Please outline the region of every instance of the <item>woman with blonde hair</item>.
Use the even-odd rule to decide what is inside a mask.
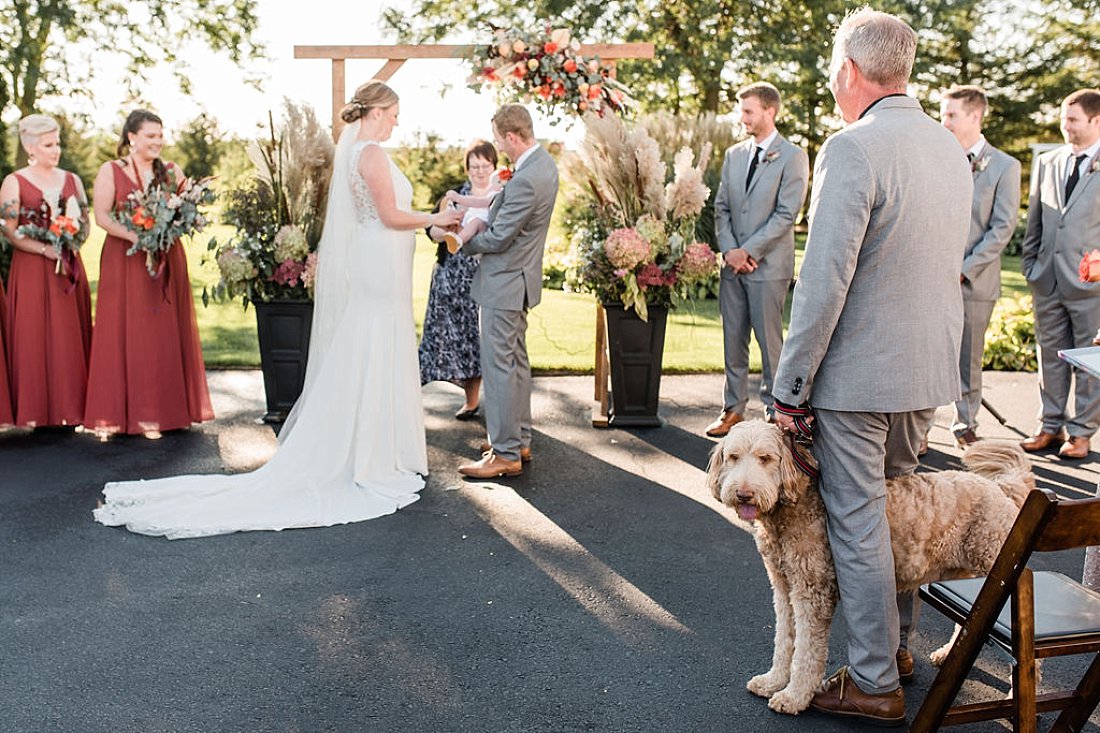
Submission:
[[[52,117],[35,113],[19,121],[20,141],[28,156],[28,165],[6,177],[0,185],[0,204],[4,211],[0,226],[14,249],[9,277],[6,329],[13,424],[24,427],[77,426],[83,421],[92,327],[89,283],[78,248],[88,230],[86,194],[79,177],[58,167],[61,151],[58,122]],[[47,240],[64,236],[73,246],[58,246]]]
[[[411,210],[412,186],[381,148],[398,122],[398,96],[384,83],[373,81],[361,86],[341,114],[346,125],[337,145],[318,262],[310,350],[303,392],[280,433],[280,446],[268,463],[252,473],[230,476],[181,476],[150,481],[111,483],[104,488],[105,504],[94,512],[98,522],[145,534],[184,538],[244,531],[326,526],[366,520],[396,511],[417,499],[428,470],[412,304],[412,268],[416,229],[456,224],[462,214],[453,210],[431,214]]]
[[[90,360],[88,397],[83,424],[104,437],[113,433],[142,434],[151,439],[159,438],[162,431],[188,428],[193,424],[214,418],[209,396],[186,257],[182,242],[176,241],[162,256],[159,269],[151,276],[144,255],[126,255],[138,236],[111,215],[124,211],[131,193],[158,186],[173,191],[184,179],[183,170],[159,157],[164,143],[162,120],[150,111],[138,109],[130,113],[124,125],[117,148],[118,159],[101,165],[94,185],[93,206],[97,225],[106,232],[101,261],[96,310],[96,327]]]

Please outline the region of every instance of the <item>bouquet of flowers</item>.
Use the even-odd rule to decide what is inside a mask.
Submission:
[[[123,210],[112,215],[114,219],[139,236],[127,252],[128,256],[144,252],[149,275],[156,278],[163,270],[163,255],[181,236],[190,236],[203,230],[209,221],[199,208],[214,203],[216,196],[210,185],[211,177],[195,180],[186,178],[175,185],[164,186],[154,185],[145,190],[136,190],[129,195]],[[170,184],[175,183],[175,171],[169,168]]]
[[[588,112],[603,115],[606,111],[621,112],[631,101],[625,87],[615,80],[612,68],[600,61],[598,57],[584,58],[580,53],[580,44],[572,38],[569,29],[556,29],[546,26],[542,32],[531,33],[494,28],[492,44],[476,47],[474,58],[475,69],[469,81],[470,86],[478,91],[487,83],[503,93],[517,95],[526,100],[533,100],[548,115],[557,115],[561,109],[579,115]]]
[[[53,203],[45,199],[37,209],[21,208],[9,203],[0,209],[0,217],[7,219],[22,219],[27,222],[14,229],[17,235],[38,241],[53,247],[57,256],[55,273],[59,275],[67,273],[71,276],[74,271],[74,257],[88,237],[90,230],[87,203],[77,196],[73,195]]]
[[[317,245],[320,239],[334,150],[330,132],[318,119],[312,109],[286,100],[284,114],[279,126],[269,114],[269,135],[250,146],[249,154],[255,166],[254,175],[247,183],[228,192],[224,210],[224,220],[235,228],[235,235],[223,244],[213,240],[207,245],[222,277],[211,293],[204,289],[203,300],[240,298],[244,304],[282,299],[312,300],[317,269]]]
[[[690,147],[681,148],[675,155],[672,180],[666,183],[669,174],[657,143],[641,125],[629,128],[617,117],[585,116],[586,136],[580,152],[568,169],[571,186],[567,195],[571,215],[565,225],[571,231],[575,266],[568,279],[575,289],[593,293],[604,302],[619,301],[627,308],[633,308],[644,321],[648,318],[647,304],[674,305],[689,295],[691,285],[712,276],[719,270],[716,255],[709,244],[695,240],[696,222],[711,193],[702,177],[712,148],[704,142],[697,161]]]

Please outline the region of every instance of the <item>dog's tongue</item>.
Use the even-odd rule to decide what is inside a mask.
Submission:
[[[757,506],[750,504],[738,504],[736,510],[738,515],[742,520],[750,522],[754,521],[757,515]]]

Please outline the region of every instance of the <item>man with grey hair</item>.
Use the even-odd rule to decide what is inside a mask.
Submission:
[[[836,34],[830,71],[830,87],[847,127],[827,139],[815,162],[806,253],[794,295],[790,325],[773,387],[777,423],[785,430],[801,431],[812,418],[814,429],[813,451],[817,461],[840,597],[840,610],[848,626],[848,664],[827,680],[809,703],[815,711],[888,725],[905,725],[905,702],[898,678],[912,675],[912,659],[899,648],[899,613],[884,479],[913,473],[917,466],[917,447],[937,408],[959,397],[958,355],[962,328],[962,300],[958,277],[969,227],[972,176],[956,140],[904,93],[915,57],[916,33],[898,17],[864,8],[845,17]]]
[[[782,348],[783,308],[793,275],[795,245],[793,228],[806,195],[809,167],[807,154],[780,135],[775,124],[781,105],[781,95],[774,85],[755,81],[737,92],[741,125],[749,137],[726,150],[715,206],[715,230],[723,259],[719,295],[724,341],[725,382],[722,413],[705,429],[709,437],[721,437],[742,420],[749,397],[748,383],[750,332],[755,334],[761,353],[762,369],[761,400],[768,415],[772,415],[772,379]]]

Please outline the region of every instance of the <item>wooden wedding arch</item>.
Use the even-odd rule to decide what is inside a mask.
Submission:
[[[373,78],[386,81],[410,59],[470,59],[477,46],[466,44],[425,44],[421,45],[295,45],[293,58],[300,59],[331,60],[331,115],[334,140],[343,124],[339,114],[347,99],[346,88],[345,61],[349,59],[385,60],[383,67],[374,74]],[[605,319],[602,306],[597,304],[596,323],[594,404],[592,410],[592,425],[605,428],[608,423],[608,390],[609,368]],[[578,53],[586,57],[596,56],[613,67],[616,61],[624,59],[654,59],[655,51],[653,43],[625,43],[621,44],[582,44]]]

